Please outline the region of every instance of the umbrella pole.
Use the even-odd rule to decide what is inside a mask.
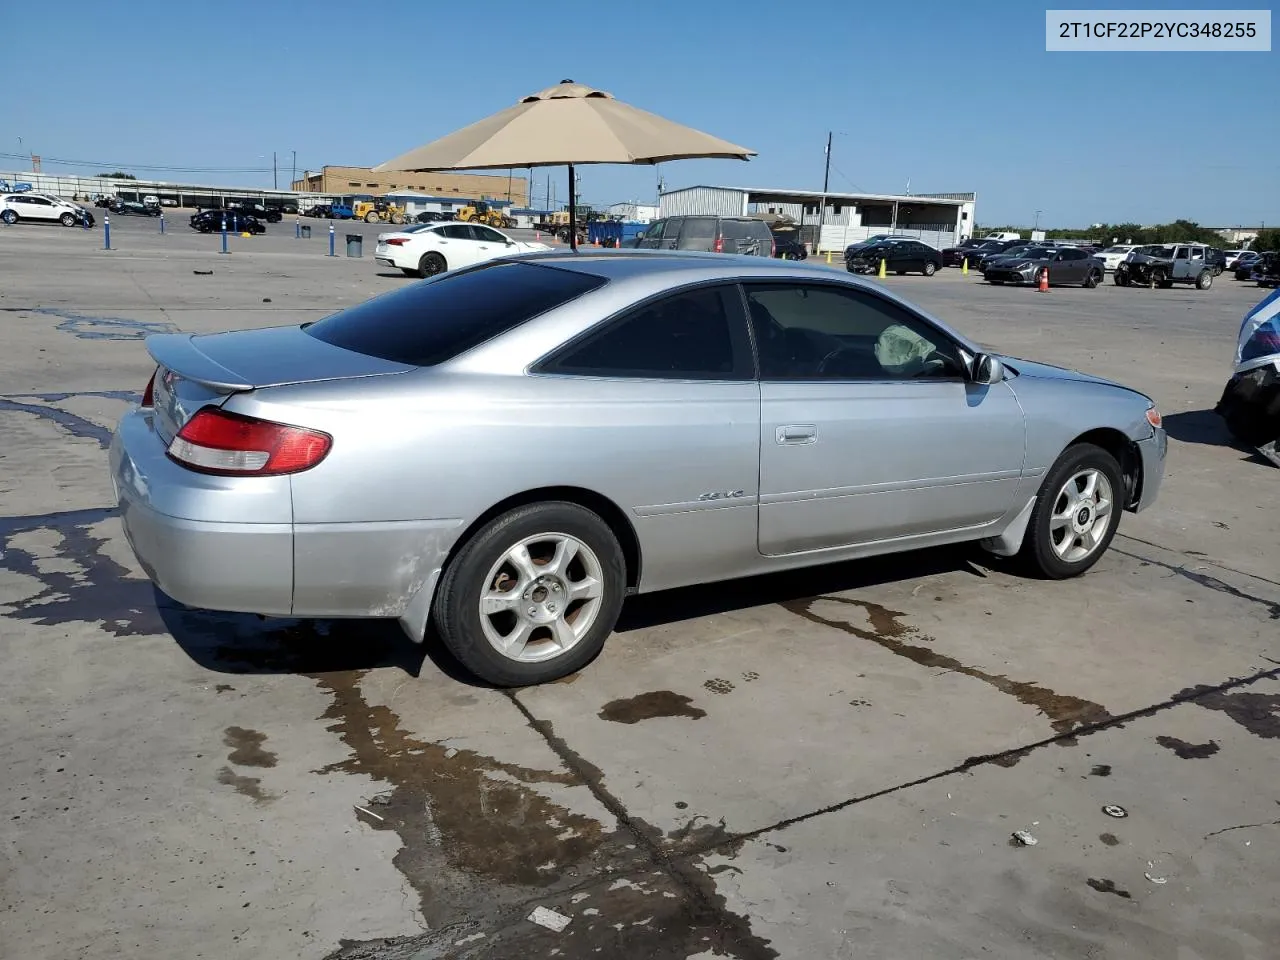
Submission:
[[[569,163],[568,168],[569,181],[568,188],[569,216],[569,239],[571,251],[576,252],[578,248],[576,226],[576,191],[574,166]]]

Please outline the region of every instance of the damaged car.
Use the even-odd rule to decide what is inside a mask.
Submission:
[[[1280,290],[1276,290],[1245,315],[1238,337],[1233,374],[1214,410],[1223,419],[1230,433],[1239,441],[1254,448],[1276,466],[1280,466],[1280,341]]]
[[[1121,286],[1136,285],[1166,288],[1172,287],[1174,283],[1190,283],[1202,290],[1209,289],[1213,282],[1214,266],[1210,258],[1212,248],[1198,244],[1156,244],[1139,247],[1131,251],[1116,267],[1114,283]]]

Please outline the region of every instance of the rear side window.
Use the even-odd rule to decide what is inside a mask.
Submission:
[[[677,293],[648,304],[588,335],[587,340],[571,345],[540,368],[540,372],[593,376],[659,379],[745,379],[738,375],[730,317],[736,316],[727,298],[737,298],[736,287],[707,287]]]
[[[715,238],[717,221],[712,217],[687,217],[684,222],[680,236],[681,240],[710,240]]]
[[[495,263],[412,284],[309,325],[305,332],[324,342],[365,355],[416,366],[429,366],[444,362],[551,309],[558,307],[606,283],[602,278],[535,264]]]

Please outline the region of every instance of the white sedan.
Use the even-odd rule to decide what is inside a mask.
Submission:
[[[401,269],[406,275],[428,277],[450,270],[512,254],[551,249],[547,244],[515,240],[500,231],[480,224],[453,222],[415,224],[399,231],[379,234],[375,251],[376,263]]]
[[[1124,244],[1108,247],[1093,256],[1103,261],[1105,271],[1115,271],[1118,266],[1132,250],[1136,249],[1136,245]]]

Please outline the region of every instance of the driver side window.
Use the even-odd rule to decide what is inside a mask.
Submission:
[[[963,367],[956,346],[939,331],[896,305],[867,291],[821,284],[749,284],[744,287],[763,380],[855,380],[944,379],[963,378]]]

